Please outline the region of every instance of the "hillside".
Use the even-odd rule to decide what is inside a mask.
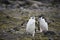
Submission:
[[[56,35],[55,35],[54,36],[52,35],[52,37],[54,40],[60,40],[60,4],[59,4],[59,0],[58,1],[55,0],[55,1],[53,0],[48,1],[48,0],[45,0],[46,1],[42,0],[40,1],[40,0],[8,0],[8,1],[4,1],[4,0],[2,0],[0,1],[0,40],[48,40],[49,39],[49,37],[45,35],[43,35],[43,33],[36,32],[34,39],[31,35],[27,35],[25,33],[26,24],[29,19],[31,16],[35,16],[36,17],[36,31],[38,28],[39,24],[38,24],[38,16],[42,14],[44,15],[45,18],[46,18],[47,22],[49,23],[49,30],[56,32]],[[55,1],[56,1],[56,2]]]

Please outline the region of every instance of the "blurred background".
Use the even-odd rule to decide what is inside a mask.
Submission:
[[[25,32],[27,22],[31,16],[35,16],[36,18],[36,30],[38,30],[38,25],[39,27],[38,20],[38,16],[42,14],[43,14],[46,19],[46,20],[49,24],[49,30],[53,31],[57,34],[53,36],[52,36],[54,40],[60,40],[60,0],[0,0],[0,40],[48,40],[49,39],[48,36],[43,35],[43,33],[36,32],[35,37],[34,38],[29,35],[26,35]]]

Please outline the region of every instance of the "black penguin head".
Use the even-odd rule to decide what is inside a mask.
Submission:
[[[46,19],[45,20],[47,23],[47,20],[44,14],[41,14],[41,16],[40,14],[38,18]]]
[[[41,17],[44,18],[44,15],[42,14],[38,16],[40,17],[39,18],[41,18]]]

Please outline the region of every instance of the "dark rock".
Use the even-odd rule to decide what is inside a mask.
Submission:
[[[60,3],[60,0],[53,0],[54,3]]]
[[[16,28],[12,28],[14,29],[12,30],[19,31],[19,27],[14,27]]]
[[[57,34],[53,31],[46,31],[48,32],[43,32],[45,36],[46,35],[55,35]]]
[[[48,3],[54,0],[34,0],[37,1]]]
[[[11,17],[7,16],[5,17],[9,19]]]
[[[1,3],[9,5],[7,4],[9,4],[11,3],[7,0],[0,0]]]
[[[25,1],[23,0],[17,0],[20,1]]]
[[[8,32],[12,33],[16,31],[12,29],[11,29],[6,32]]]

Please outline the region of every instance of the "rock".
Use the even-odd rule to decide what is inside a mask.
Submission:
[[[11,3],[7,0],[0,0],[0,2],[7,5]]]
[[[44,35],[52,36],[57,34],[53,31],[46,31],[48,32],[44,32],[43,31]]]
[[[34,4],[29,8],[34,9],[39,9],[39,6],[36,4]]]
[[[16,31],[12,29],[11,29],[6,32],[14,33]]]
[[[50,2],[54,0],[36,0],[34,1],[38,1],[46,3],[52,3]]]
[[[14,27],[13,30],[18,31],[19,31],[19,27]]]

